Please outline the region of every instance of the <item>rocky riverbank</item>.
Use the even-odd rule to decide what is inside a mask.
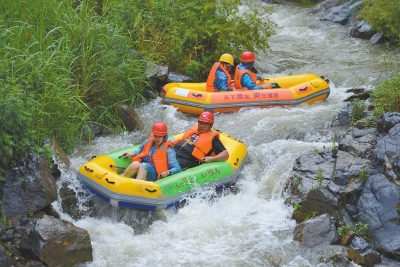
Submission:
[[[286,188],[287,203],[294,206],[293,218],[298,223],[294,232],[294,240],[299,241],[304,247],[319,249],[324,248],[322,259],[337,262],[342,266],[350,260],[362,266],[400,266],[400,194],[399,179],[400,161],[400,113],[386,113],[379,118],[375,128],[362,128],[363,123],[358,123],[356,127],[351,127],[341,136],[337,146],[333,146],[325,151],[317,151],[302,155],[297,159],[293,168],[293,175],[287,183]],[[338,116],[333,124],[350,123],[351,106],[347,106],[339,113],[342,117]]]

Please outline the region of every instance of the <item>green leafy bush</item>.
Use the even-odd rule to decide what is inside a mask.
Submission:
[[[364,100],[358,99],[354,99],[352,102],[351,120],[354,121],[356,121],[362,119],[364,115],[364,111],[367,107],[367,105]]]
[[[212,65],[224,53],[229,53],[237,58],[246,50],[267,52],[268,47],[268,37],[275,33],[276,25],[268,19],[270,9],[262,5],[254,5],[254,2],[243,2],[239,0],[223,0],[219,1],[211,0],[196,1],[178,0],[161,0],[151,1],[150,5],[144,1],[134,1],[123,0],[114,2],[109,11],[118,25],[123,25],[125,31],[129,32],[132,39],[136,40],[135,48],[147,58],[169,66],[171,70],[187,74],[201,80],[205,80]],[[250,7],[243,11],[238,10],[243,3]]]
[[[10,90],[7,94],[4,90],[0,90],[0,156],[0,176],[2,176],[4,170],[9,166],[13,166],[20,156],[27,152],[31,151],[31,147],[35,146],[35,141],[34,136],[32,133],[32,116],[29,112],[29,101],[22,101],[21,91],[9,89]]]
[[[372,102],[374,106],[373,115],[376,116],[388,112],[400,112],[400,74],[395,75],[392,79],[382,80],[377,84],[377,88],[372,93]]]
[[[370,231],[368,225],[360,222],[356,222],[354,227],[351,226],[344,221],[343,221],[339,223],[339,226],[337,230],[338,234],[343,237],[347,234],[351,232],[352,232],[356,235],[365,239],[368,239],[370,236]]]
[[[366,168],[362,168],[360,171],[359,176],[359,180],[364,183],[365,183],[368,177],[368,169]]]
[[[400,15],[399,17],[400,9],[400,5],[398,1],[388,0],[364,0],[364,7],[360,13],[362,18],[366,21],[371,24],[376,31],[381,32],[387,37],[400,44]]]

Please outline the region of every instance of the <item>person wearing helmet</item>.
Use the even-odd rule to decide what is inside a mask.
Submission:
[[[214,64],[208,76],[206,84],[207,91],[213,92],[226,91],[233,91],[234,89],[231,85],[232,78],[230,72],[234,63],[234,59],[232,55],[228,54],[224,54],[220,57],[219,61]]]
[[[161,122],[157,122],[152,127],[150,137],[139,146],[138,150],[133,153],[123,153],[124,157],[132,157],[132,162],[124,171],[120,176],[131,177],[137,174],[136,179],[143,180],[153,181],[164,178],[167,176],[180,172],[181,168],[177,160],[175,151],[170,147],[168,139],[168,130],[166,125]]]
[[[204,163],[216,161],[223,161],[229,159],[229,154],[219,138],[219,132],[212,129],[214,121],[214,115],[210,112],[206,111],[201,113],[198,119],[198,123],[185,132],[181,139],[174,140],[171,143],[176,153],[180,166],[184,169],[194,167]]]
[[[262,80],[261,76],[251,71],[255,64],[256,58],[253,52],[247,51],[241,54],[240,63],[236,68],[234,76],[235,89],[246,89],[253,90],[268,89],[273,88],[273,84],[265,84],[257,86],[256,83],[257,80]]]

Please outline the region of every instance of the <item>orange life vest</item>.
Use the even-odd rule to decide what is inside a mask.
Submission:
[[[212,150],[212,141],[214,137],[218,137],[219,139],[219,132],[215,131],[210,131],[206,133],[202,134],[199,133],[197,125],[193,125],[189,130],[185,132],[181,139],[175,140],[171,143],[176,144],[183,140],[188,139],[193,135],[195,134],[199,135],[199,136],[194,145],[194,148],[192,152],[192,156],[193,156],[200,161]]]
[[[240,65],[239,64],[236,68],[235,72],[234,77],[235,88],[238,89],[243,89],[243,87],[241,83],[242,76],[245,74],[249,74],[255,84],[257,80],[257,75],[249,70],[247,69],[238,70]]]
[[[168,164],[167,151],[169,146],[169,142],[167,141],[161,144],[161,145],[151,157],[154,162],[155,168],[158,176],[163,172],[168,170]],[[141,162],[143,157],[148,156],[151,148],[154,142],[153,138],[151,137],[147,139],[143,146],[142,152],[132,158],[132,162],[136,161]]]
[[[214,82],[216,78],[216,72],[218,69],[219,68],[226,74],[228,78],[227,81],[228,81],[227,88],[229,88],[232,86],[229,84],[231,81],[231,76],[229,72],[224,68],[221,66],[221,62],[216,62],[211,69],[207,79],[206,86],[206,91],[209,92],[220,91],[214,87]]]

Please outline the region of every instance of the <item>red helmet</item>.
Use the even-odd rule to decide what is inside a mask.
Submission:
[[[198,119],[198,121],[209,123],[213,124],[214,122],[214,117],[213,113],[206,111],[205,111],[201,113]]]
[[[168,135],[168,131],[167,127],[164,123],[160,122],[156,122],[152,127],[152,131],[151,131],[154,136],[164,136]]]
[[[255,62],[256,58],[253,52],[247,51],[245,52],[243,52],[241,56],[240,61],[243,63],[250,63]]]

